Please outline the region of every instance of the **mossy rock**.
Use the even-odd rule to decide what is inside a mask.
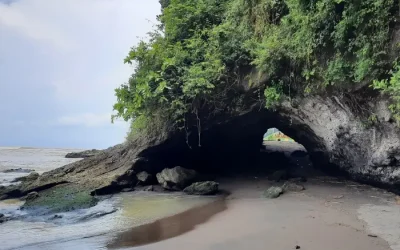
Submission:
[[[79,186],[70,184],[66,184],[64,185],[60,185],[41,192],[40,191],[40,196],[33,200],[27,200],[25,204],[22,207],[22,209],[36,210],[43,214],[52,213],[66,212],[78,209],[82,209],[91,207],[97,204],[98,200],[97,198],[90,195],[90,191],[83,189]]]

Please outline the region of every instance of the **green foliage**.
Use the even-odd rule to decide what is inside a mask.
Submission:
[[[389,80],[385,79],[379,81],[377,80],[373,81],[373,88],[381,91],[385,94],[389,95],[391,99],[392,104],[388,107],[392,112],[395,119],[399,122],[400,122],[400,65],[396,65],[394,69],[390,72],[391,76]]]
[[[181,128],[200,126],[199,121],[210,119],[218,113],[239,112],[245,98],[241,96],[240,86],[249,70],[256,67],[261,75],[265,76],[265,82],[250,85],[259,89],[259,93],[264,93],[266,108],[274,107],[286,95],[301,95],[323,90],[327,85],[343,89],[357,84],[364,85],[374,79],[380,79],[390,67],[391,62],[388,56],[390,48],[390,38],[399,7],[397,1],[391,0],[230,0],[161,0],[162,13],[159,17],[160,24],[157,29],[149,34],[149,39],[132,48],[124,62],[136,67],[128,82],[116,89],[117,102],[114,106],[115,116],[134,121],[132,129],[140,131],[142,127],[147,128],[155,119],[165,121]],[[375,87],[385,92],[383,87]]]
[[[277,105],[282,97],[281,94],[282,93],[278,85],[278,88],[275,84],[275,86],[270,86],[265,88],[264,95],[266,99],[266,105],[265,103],[266,108],[271,108]]]

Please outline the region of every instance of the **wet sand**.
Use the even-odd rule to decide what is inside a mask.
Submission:
[[[195,225],[193,230],[176,237],[144,246],[128,248],[145,250],[156,249],[252,249],[269,249],[273,250],[296,249],[296,245],[308,250],[331,250],[335,249],[348,250],[376,250],[399,249],[394,238],[399,242],[400,228],[392,218],[398,218],[400,214],[395,203],[393,194],[366,186],[350,182],[343,182],[333,179],[315,179],[305,184],[307,191],[299,193],[288,193],[274,200],[267,200],[259,198],[265,187],[271,184],[261,179],[239,179],[235,181],[230,180],[226,185],[222,180],[222,187],[228,188],[232,193],[227,200],[227,209],[213,216],[203,224]],[[379,227],[378,233],[373,227],[372,221],[379,217],[385,216],[386,228]],[[367,213],[363,211],[365,206],[379,208],[375,211]],[[393,209],[382,212],[379,206],[389,207]],[[388,235],[392,236],[392,242],[388,243]],[[170,227],[166,224],[163,230],[168,231]]]

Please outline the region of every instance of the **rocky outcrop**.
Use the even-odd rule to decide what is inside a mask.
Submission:
[[[13,182],[28,181],[34,181],[39,178],[40,175],[38,173],[34,172],[30,173],[29,175],[21,177],[19,177],[14,180],[13,181]]]
[[[96,155],[101,153],[103,151],[99,150],[93,149],[92,150],[88,150],[79,152],[75,152],[69,153],[64,157],[66,158],[85,158],[92,157]]]
[[[385,99],[380,97],[374,98],[370,96],[353,93],[351,96],[343,96],[322,97],[316,96],[305,98],[294,103],[285,103],[282,113],[290,118],[293,128],[306,127],[303,131],[296,129],[293,136],[311,152],[311,158],[317,155],[326,157],[329,161],[354,179],[393,187],[400,187],[400,133],[398,125],[394,121],[388,108],[389,102]],[[312,135],[313,140],[301,140],[308,134]]]
[[[132,169],[142,169],[147,167],[147,160],[137,156],[140,152],[152,145],[160,143],[165,137],[162,137],[162,139],[149,141],[150,140],[138,140],[134,143],[130,144],[123,144],[112,147],[95,156],[87,158],[42,174],[37,179],[24,181],[20,184],[6,187],[0,187],[0,199],[17,197],[21,197],[33,191],[40,191],[55,187],[62,184],[69,183],[73,183],[79,186],[81,190],[86,190],[86,192],[94,194],[103,194],[117,192],[127,187],[137,185],[136,173]]]
[[[342,172],[355,179],[400,190],[400,134],[398,125],[394,121],[388,108],[389,103],[382,96],[358,91],[348,95],[310,96],[285,102],[275,111],[262,110],[262,105],[256,98],[247,109],[233,117],[220,117],[202,126],[200,142],[197,130],[180,132],[160,133],[154,138],[139,138],[132,142],[107,149],[96,155],[43,174],[36,179],[25,180],[19,185],[0,188],[0,198],[21,197],[33,191],[41,191],[64,183],[73,183],[93,194],[104,194],[116,192],[136,185],[138,181],[138,173],[145,171],[150,175],[156,175],[159,182],[167,189],[183,189],[194,182],[193,170],[172,171],[163,169],[178,166],[214,173],[236,171],[235,166],[240,165],[249,168],[260,151],[261,138],[268,127],[277,127],[284,133],[305,146],[314,165],[326,171]],[[277,155],[274,160],[268,162],[268,169],[274,170],[281,169],[286,163]],[[283,171],[273,175],[274,180],[284,180],[289,177]],[[176,176],[179,171],[186,173],[188,181],[182,181]],[[245,90],[249,92],[255,89]]]
[[[169,169],[168,168],[163,170],[159,173],[156,176],[159,183],[164,189],[171,190],[181,190],[183,189],[195,181],[198,176],[196,172],[196,171],[188,169],[183,168],[179,166]]]
[[[192,184],[184,189],[183,191],[188,194],[193,195],[213,195],[217,193],[218,191],[218,189],[219,183],[212,181],[206,181],[204,182],[197,182]]]

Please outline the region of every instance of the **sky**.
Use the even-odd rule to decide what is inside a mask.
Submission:
[[[121,120],[111,125],[112,106],[116,100],[114,89],[128,80],[133,71],[132,66],[122,64],[123,60],[128,53],[130,48],[146,37],[146,33],[152,30],[156,23],[156,17],[160,11],[158,0],[0,0],[0,146],[62,147],[75,148],[105,148],[124,141],[129,125]]]

